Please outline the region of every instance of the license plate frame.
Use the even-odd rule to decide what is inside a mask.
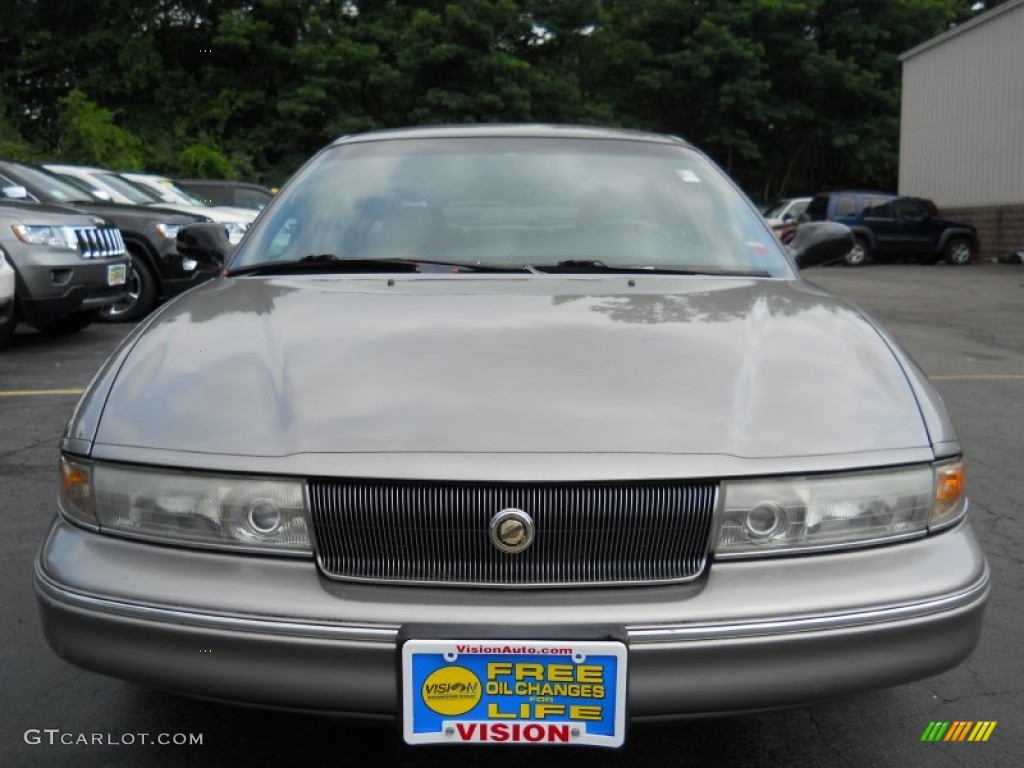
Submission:
[[[112,287],[126,284],[127,274],[127,267],[123,264],[113,264],[108,266],[107,271],[107,286]]]
[[[400,687],[403,737],[407,744],[539,744],[563,746],[619,747],[624,743],[627,719],[628,650],[622,640],[460,639],[410,637],[402,644],[400,656]]]

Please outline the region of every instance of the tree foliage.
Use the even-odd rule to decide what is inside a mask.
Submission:
[[[375,128],[429,123],[546,121],[611,124],[679,134],[693,141],[728,169],[753,196],[764,198],[834,186],[894,186],[897,165],[900,73],[899,54],[970,17],[977,4],[966,0],[419,0],[7,0],[0,27],[0,155],[72,160],[195,175],[242,176],[278,184],[312,152],[340,134]]]
[[[99,106],[88,99],[82,91],[74,87],[67,95],[57,100],[59,110],[57,120],[60,129],[57,147],[60,156],[71,161],[126,170],[139,170],[142,164],[141,143],[136,136],[115,124],[113,112]]]

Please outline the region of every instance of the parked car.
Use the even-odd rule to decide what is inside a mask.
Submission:
[[[0,199],[0,346],[7,344],[21,320],[44,332],[71,333],[86,327],[97,318],[100,309],[122,299],[126,292],[126,281],[129,262],[119,230],[105,219],[68,208]],[[19,196],[17,189],[9,184],[3,189],[7,196]]]
[[[178,179],[174,182],[180,187],[210,205],[230,206],[260,211],[272,200],[275,191],[258,184],[226,180],[204,179]]]
[[[59,655],[84,668],[187,694],[292,710],[398,719],[408,743],[523,742],[609,746],[623,744],[627,722],[776,708],[909,681],[948,669],[967,657],[978,638],[989,587],[988,566],[968,523],[961,446],[936,390],[890,336],[856,308],[801,279],[796,269],[841,257],[851,246],[850,230],[834,222],[803,225],[787,254],[756,209],[707,157],[677,138],[599,128],[477,125],[385,131],[341,138],[308,161],[257,220],[221,276],[179,298],[133,332],[105,365],[79,404],[61,442],[58,513],[37,560],[35,580],[46,638]],[[213,263],[227,257],[222,229],[199,223],[178,232],[182,253]]]
[[[763,213],[770,226],[774,227],[790,223],[796,223],[805,211],[812,198],[808,197],[799,197],[787,198],[777,201],[766,208]]]
[[[185,211],[192,211],[207,215],[214,220],[223,223],[230,243],[237,244],[259,212],[252,209],[228,206],[211,205],[192,195],[179,187],[168,177],[155,174],[123,173],[121,177],[151,193],[157,195],[162,204],[174,207],[183,206]]]
[[[171,297],[212,276],[216,271],[183,260],[177,251],[175,237],[180,226],[201,221],[209,221],[208,217],[169,210],[161,207],[126,205],[104,202],[38,166],[10,161],[0,161],[0,185],[13,185],[26,191],[27,199],[51,204],[70,205],[79,210],[109,219],[121,231],[131,262],[128,277],[128,292],[122,299],[103,308],[101,318],[112,320],[134,321],[144,316],[162,299]]]
[[[868,191],[838,191],[817,195],[808,206],[803,218],[809,221],[836,221],[849,226],[854,235],[854,246],[844,258],[844,263],[851,266],[861,265],[870,258],[883,259],[898,257],[911,257],[924,264],[934,264],[941,258],[951,265],[968,265],[978,252],[979,240],[976,228],[969,224],[946,220],[940,217],[934,204],[926,200]]]
[[[224,224],[230,243],[239,242],[256,214],[244,209],[210,206],[196,199],[180,200],[152,185],[147,176],[137,174],[143,181],[102,168],[61,164],[44,164],[44,168],[66,180],[84,187],[104,199],[123,204],[157,206],[170,210],[202,216]]]

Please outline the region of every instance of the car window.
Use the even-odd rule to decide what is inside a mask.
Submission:
[[[96,178],[106,185],[118,192],[133,203],[143,205],[164,202],[157,193],[135,185],[116,174],[110,173],[97,173]]]
[[[926,209],[916,201],[907,199],[900,199],[893,201],[892,205],[894,216],[897,220],[907,222],[918,222],[923,221],[926,217]]]
[[[35,187],[45,199],[46,202],[95,202],[96,198],[85,190],[63,180],[57,176],[30,166],[22,165],[16,165],[15,171],[25,182],[27,186]]]
[[[240,188],[235,190],[235,195],[236,205],[240,207],[250,208],[260,210],[272,199],[272,195],[264,191],[245,188]]]
[[[277,198],[268,215],[250,232],[232,267],[328,253],[345,258],[426,258],[512,266],[553,265],[565,260],[595,260],[613,265],[768,271],[782,276],[787,271],[785,257],[760,216],[718,170],[697,153],[681,146],[623,141],[488,138],[472,141],[419,140],[356,143],[330,148],[307,166]]]
[[[208,205],[197,196],[190,193],[179,186],[169,179],[161,179],[156,183],[161,187],[166,190],[171,197],[190,205],[203,206]]]
[[[864,202],[863,217],[875,219],[890,219],[894,217],[889,198],[866,198]]]
[[[850,218],[856,215],[857,209],[856,198],[849,196],[838,196],[835,201],[835,217],[840,218]]]

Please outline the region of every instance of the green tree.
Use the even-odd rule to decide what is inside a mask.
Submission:
[[[212,178],[235,179],[237,175],[230,161],[218,150],[214,147],[204,143],[195,143],[182,150],[178,157],[177,170],[184,176],[198,178]]]
[[[103,166],[121,170],[136,170],[142,167],[141,143],[136,136],[115,124],[113,113],[89,100],[83,92],[77,89],[73,89],[58,101],[60,111],[58,122],[61,127],[60,141],[57,148],[59,157],[66,160]]]

